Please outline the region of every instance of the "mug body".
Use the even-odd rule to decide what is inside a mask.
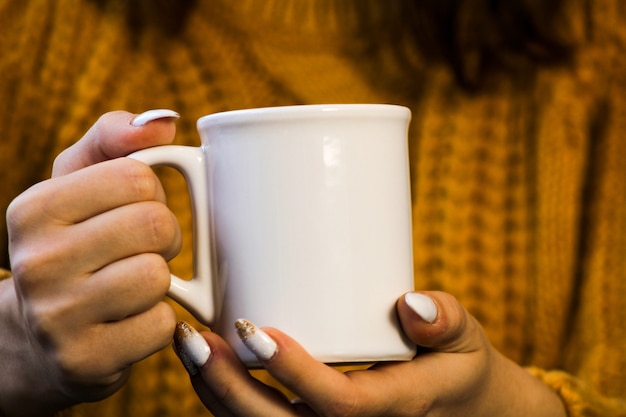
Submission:
[[[213,253],[198,256],[211,256],[218,302],[214,327],[234,348],[248,366],[258,366],[256,358],[245,348],[236,335],[234,322],[242,317],[260,326],[276,327],[293,337],[317,359],[329,363],[412,359],[416,349],[402,334],[396,316],[395,304],[398,297],[413,289],[411,214],[407,145],[407,134],[410,112],[404,107],[385,105],[313,105],[244,110],[208,115],[198,121],[207,171]]]

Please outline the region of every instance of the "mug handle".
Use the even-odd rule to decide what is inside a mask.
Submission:
[[[208,183],[205,164],[205,156],[201,147],[168,145],[144,149],[133,153],[127,156],[152,166],[167,166],[178,170],[184,177],[187,182],[191,200],[193,227],[193,276],[191,280],[185,280],[171,273],[171,282],[168,295],[188,310],[199,320],[207,325],[215,322],[216,304],[214,282],[211,264],[212,252],[210,237],[211,236],[208,203]]]

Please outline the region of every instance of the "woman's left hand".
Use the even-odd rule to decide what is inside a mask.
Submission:
[[[418,353],[412,361],[403,362],[379,363],[366,370],[342,373],[314,359],[295,341],[285,334],[274,328],[254,329],[255,337],[247,339],[247,345],[259,358],[267,370],[286,387],[300,397],[292,403],[283,395],[253,378],[227,343],[215,333],[205,332],[200,334],[184,323],[178,325],[175,340],[175,348],[190,374],[193,386],[204,404],[217,416],[501,416],[565,416],[564,408],[559,397],[541,382],[496,351],[488,341],[480,325],[451,295],[439,292],[407,293],[397,301],[397,311],[403,331],[418,347]]]

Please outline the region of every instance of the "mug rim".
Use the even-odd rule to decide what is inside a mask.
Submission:
[[[292,105],[254,108],[225,111],[206,115],[198,119],[196,128],[201,129],[207,125],[217,124],[244,123],[254,121],[264,121],[306,119],[318,117],[321,113],[327,118],[353,116],[361,118],[384,117],[389,118],[410,119],[411,115],[410,109],[404,106],[392,104],[312,104],[308,105]]]

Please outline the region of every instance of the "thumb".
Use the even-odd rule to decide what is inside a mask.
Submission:
[[[486,343],[486,338],[480,325],[452,295],[442,292],[409,292],[397,301],[397,309],[401,325],[406,335],[417,345],[434,351],[454,353],[470,352],[483,348]]]
[[[54,162],[52,176],[61,176],[100,162],[125,156],[135,151],[148,147],[168,144],[173,141],[175,134],[175,126],[173,122],[180,116],[172,110],[159,109],[161,110],[153,110],[137,115],[124,111],[116,111],[107,113],[101,116],[83,137],[76,143],[61,153]]]

